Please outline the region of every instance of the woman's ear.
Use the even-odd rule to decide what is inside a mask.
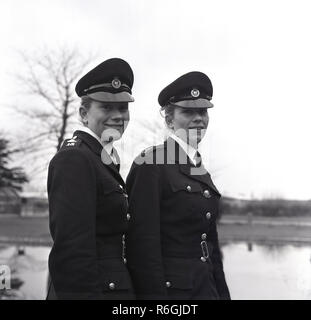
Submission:
[[[85,107],[84,106],[80,106],[79,111],[79,115],[80,113],[81,120],[84,125],[87,125],[88,123],[88,118],[87,120],[88,113]]]
[[[174,128],[173,121],[172,117],[170,115],[166,115],[165,117],[165,121],[167,126],[169,129],[173,129]]]

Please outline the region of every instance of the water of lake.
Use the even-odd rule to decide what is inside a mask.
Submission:
[[[311,246],[277,245],[249,245],[246,243],[232,243],[222,247],[224,258],[224,267],[228,284],[232,298],[241,300],[248,299],[264,300],[265,299],[275,299],[279,300],[286,299],[294,300],[299,299],[311,299]]]
[[[311,299],[311,246],[277,245],[265,245],[241,243],[230,243],[222,246],[224,258],[224,265],[226,276],[232,299],[306,299]],[[11,270],[11,275],[12,289],[9,296],[5,295],[0,291],[0,298],[4,299],[45,299],[47,283],[47,261],[50,248],[46,247],[25,247],[25,255],[18,255],[18,248],[13,246],[4,246],[0,248],[0,265],[8,265]]]

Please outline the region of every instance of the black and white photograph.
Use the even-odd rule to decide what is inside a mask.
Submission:
[[[207,300],[311,300],[311,153],[310,149],[311,129],[310,77],[311,73],[311,37],[310,2],[306,0],[236,0],[160,0],[156,1],[136,0],[65,0],[1,0],[0,5],[0,85],[1,91],[0,114],[0,300],[110,300],[115,304],[111,314],[131,314],[131,309],[122,309],[123,300],[129,306],[143,300],[164,301],[166,305],[178,305],[181,316],[186,307]],[[153,312],[153,316],[176,314],[173,308],[141,309],[140,317]],[[195,315],[195,308],[183,314]]]

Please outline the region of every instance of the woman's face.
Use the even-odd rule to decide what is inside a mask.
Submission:
[[[130,116],[129,118],[128,102],[116,102],[110,103],[106,102],[92,101],[88,110],[83,107],[80,108],[80,114],[82,118],[83,123],[90,129],[99,137],[101,138],[102,142],[109,142],[120,139],[124,132],[128,124]]]
[[[191,108],[187,108],[175,107],[174,113],[172,118],[169,123],[169,127],[173,130],[175,134],[191,145],[197,147],[198,143],[202,140],[205,134],[208,125],[209,119],[207,109]]]

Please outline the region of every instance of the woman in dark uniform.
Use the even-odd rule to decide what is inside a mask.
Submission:
[[[212,95],[212,85],[209,78],[201,72],[191,72],[182,76],[161,91],[158,101],[165,113],[165,121],[172,134],[162,145],[146,149],[134,162],[127,178],[127,186],[130,202],[129,211],[132,216],[126,242],[128,265],[137,299],[230,299],[229,291],[226,283],[218,240],[216,224],[220,195],[210,176],[201,163],[200,156],[196,147],[203,137],[209,121],[207,109],[214,105],[210,102]]]
[[[76,86],[76,92],[81,99],[80,116],[83,124],[82,128],[74,132],[72,139],[66,140],[59,151],[50,162],[48,176],[48,187],[50,222],[50,231],[54,242],[49,258],[49,270],[51,279],[47,299],[130,299],[134,298],[132,286],[125,262],[124,249],[125,233],[127,229],[129,217],[128,212],[128,202],[125,185],[119,173],[118,155],[112,145],[113,141],[121,137],[129,120],[128,103],[134,101],[131,92],[134,77],[131,67],[123,59],[113,58],[103,62],[80,79]]]

